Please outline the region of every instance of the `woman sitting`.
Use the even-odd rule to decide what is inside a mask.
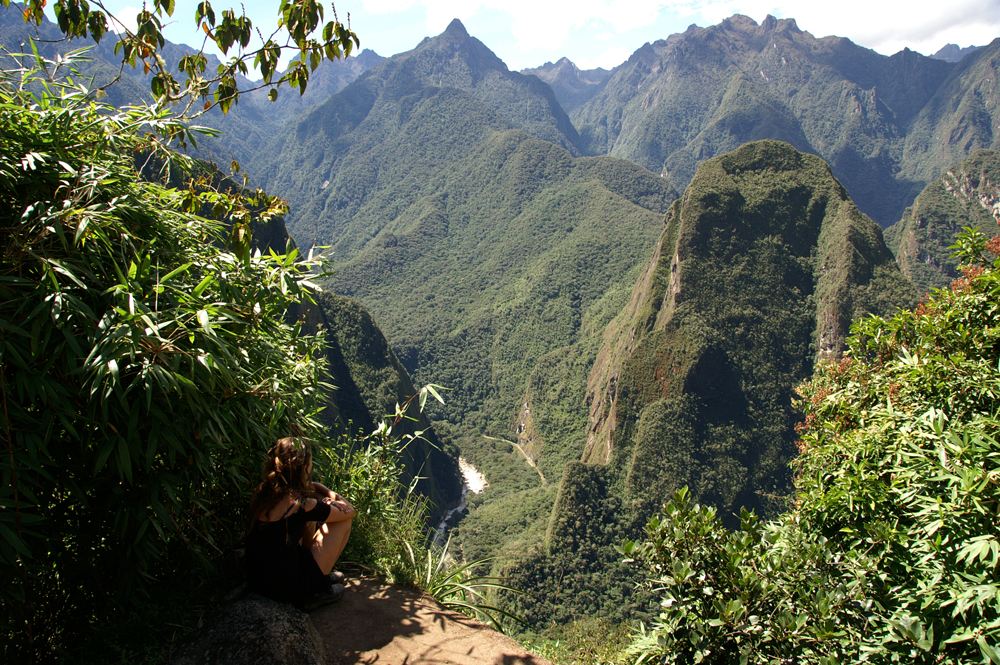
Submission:
[[[249,589],[280,601],[293,603],[304,609],[312,609],[337,601],[343,594],[343,574],[330,572],[347,543],[355,510],[345,499],[319,483],[311,481],[312,459],[309,443],[301,438],[281,438],[269,452],[264,468],[264,479],[255,490],[250,504],[250,525],[245,545]]]

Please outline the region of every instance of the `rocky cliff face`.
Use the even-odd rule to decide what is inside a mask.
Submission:
[[[982,48],[981,46],[970,46],[962,48],[956,44],[950,43],[935,52],[931,57],[954,63],[960,62],[966,56]]]
[[[582,70],[565,56],[555,63],[548,62],[540,67],[521,70],[522,74],[536,76],[552,88],[558,101],[567,113],[571,113],[603,90],[607,82],[616,69],[610,71],[600,68],[589,70]]]
[[[965,227],[976,227],[991,236],[997,234],[997,224],[1000,220],[1000,152],[993,150],[982,150],[950,168],[939,178],[927,186],[904,213],[902,219],[885,231],[886,242],[895,255],[903,274],[914,283],[920,293],[946,286],[959,275],[956,261],[951,258],[950,246],[954,243],[955,235]]]

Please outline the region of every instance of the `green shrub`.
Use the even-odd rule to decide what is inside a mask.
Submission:
[[[56,655],[107,616],[125,617],[155,581],[223,554],[242,531],[247,492],[255,483],[263,453],[296,424],[307,437],[322,434],[313,417],[320,392],[322,342],[283,322],[288,307],[308,300],[310,262],[299,262],[293,249],[285,256],[251,254],[249,230],[254,206],[266,216],[280,211],[281,205],[261,195],[222,194],[194,184],[187,190],[171,189],[140,179],[134,161],[153,153],[171,168],[190,168],[193,163],[162,148],[169,138],[192,134],[156,108],[113,109],[96,104],[69,83],[24,76],[0,85],[0,429],[4,452],[0,486],[0,619],[9,660]],[[207,208],[221,221],[211,221],[196,214]]]
[[[711,508],[692,506],[684,489],[649,524],[645,543],[625,542],[621,551],[647,564],[663,605],[658,619],[639,633],[631,650],[638,660],[659,662],[840,663],[851,662],[1000,663],[1000,585],[995,580],[1000,557],[998,400],[1000,393],[1000,329],[995,324],[1000,307],[1000,249],[1000,242],[968,228],[956,245],[965,276],[946,290],[935,291],[926,303],[888,319],[873,317],[856,322],[845,359],[820,366],[814,378],[799,389],[807,419],[800,427],[794,508],[769,525],[744,512],[740,531],[726,531]]]

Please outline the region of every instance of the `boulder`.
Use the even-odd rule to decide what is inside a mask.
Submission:
[[[231,594],[213,619],[179,646],[166,654],[163,662],[172,665],[299,665],[322,665],[325,661],[323,642],[308,614],[289,604],[277,602],[260,595],[248,592],[244,587]]]

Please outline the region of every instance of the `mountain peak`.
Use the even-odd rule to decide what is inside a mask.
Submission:
[[[720,22],[718,26],[724,29],[749,30],[759,27],[756,21],[750,17],[739,14],[735,14]],[[774,19],[769,14],[768,18]]]
[[[943,60],[954,63],[961,61],[964,57],[983,47],[981,46],[969,46],[965,48],[960,48],[957,44],[949,43],[931,56],[933,58]]]
[[[452,20],[443,34],[458,38],[468,38],[469,34],[461,21],[457,18]]]

